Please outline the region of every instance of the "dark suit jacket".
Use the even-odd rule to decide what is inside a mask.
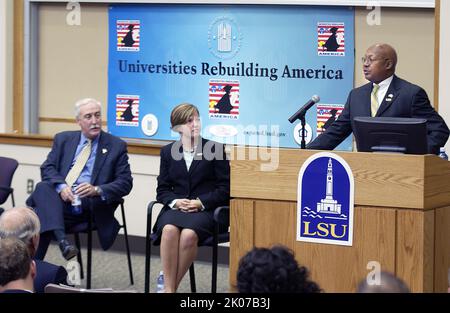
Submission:
[[[64,267],[55,265],[44,261],[39,260],[35,260],[36,266],[36,275],[34,281],[34,289],[35,293],[44,293],[44,289],[47,284],[51,283],[58,284],[62,283],[67,285],[67,272]]]
[[[432,107],[425,91],[420,87],[401,79],[394,75],[393,79],[379,108],[376,116],[386,117],[427,118],[428,144],[428,153],[438,154],[440,147],[444,146],[449,136],[449,130],[445,122]],[[372,89],[372,82],[357,88],[352,90],[349,95],[343,111],[336,121],[323,133],[307,146],[308,149],[318,149],[329,150],[333,149],[352,133],[352,120],[357,116],[366,117],[371,116],[370,100],[370,96]],[[392,96],[391,101],[386,101],[390,93]]]
[[[229,162],[226,157],[223,145],[217,142],[202,139],[202,145],[197,148],[193,161],[188,171],[183,157],[182,142],[178,141],[163,147],[160,154],[161,156],[160,175],[158,177],[157,200],[161,202],[167,206],[172,200],[185,198],[190,199],[199,198],[204,206],[206,211],[212,212],[217,206],[229,205],[230,175],[230,171]]]
[[[99,197],[92,197],[94,208],[93,214],[98,231],[99,239],[103,249],[108,249],[114,241],[120,227],[113,215],[120,199],[128,194],[132,188],[132,177],[128,161],[127,146],[125,142],[119,138],[102,131],[99,140],[91,178],[91,184],[100,187],[106,197],[106,201],[102,201]],[[65,183],[65,178],[68,173],[80,139],[81,131],[65,131],[55,135],[52,148],[46,160],[41,167],[41,173],[42,181],[53,189],[58,184]],[[54,202],[62,199],[49,195],[48,189],[35,187],[36,189],[27,201],[28,205],[35,208],[41,222],[41,233],[55,229],[55,222],[56,216],[52,211],[52,206],[62,205]],[[45,192],[39,190],[46,190]]]

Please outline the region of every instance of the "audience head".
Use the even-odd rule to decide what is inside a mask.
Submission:
[[[198,135],[200,126],[199,119],[200,114],[196,106],[188,103],[183,103],[178,105],[172,110],[170,120],[172,129],[177,132],[183,135],[184,131],[183,126],[187,125],[188,126],[192,126],[187,130],[186,134],[189,134],[189,130],[192,134],[192,132],[196,131],[196,135]]]
[[[80,127],[82,132],[85,137],[92,140],[92,139],[96,138],[101,131],[101,103],[94,99],[90,98],[86,98],[80,100],[75,103],[75,110],[76,120]]]
[[[7,238],[17,238],[24,242],[28,249],[31,256],[33,257],[37,249],[39,243],[40,223],[39,219],[35,212],[31,209],[26,207],[17,207],[6,210],[0,217],[0,239]]]
[[[368,283],[367,279],[362,280],[359,284],[357,288],[357,293],[409,293],[410,291],[407,285],[399,278],[392,274],[388,272],[380,272],[380,283],[372,285]]]
[[[363,71],[366,79],[374,83],[378,83],[393,75],[395,72],[397,61],[397,55],[395,50],[392,46],[382,43],[378,43],[380,44],[375,44],[368,48],[364,57],[363,58]]]
[[[238,291],[242,293],[317,293],[321,291],[320,287],[314,282],[309,279],[309,273],[306,267],[299,266],[292,252],[287,248],[283,246],[275,246],[271,248],[254,248],[241,258],[237,275],[237,283]]]
[[[0,239],[0,292],[9,289],[21,289],[33,291],[33,280],[36,274],[36,269],[34,261],[32,259],[27,247],[24,242],[16,238],[4,238]]]

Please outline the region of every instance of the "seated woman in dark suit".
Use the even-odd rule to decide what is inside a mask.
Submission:
[[[158,177],[157,198],[164,206],[154,226],[154,231],[158,236],[155,245],[161,244],[160,252],[164,276],[164,284],[165,292],[176,292],[180,282],[197,255],[198,243],[213,234],[213,211],[217,206],[229,205],[230,173],[229,163],[226,158],[223,144],[203,139],[200,135],[201,126],[198,109],[192,104],[183,103],[175,107],[171,114],[171,123],[172,129],[180,134],[180,140],[166,146],[161,149],[160,173]]]

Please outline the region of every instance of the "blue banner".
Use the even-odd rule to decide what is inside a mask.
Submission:
[[[287,119],[314,95],[320,95],[320,102],[311,108],[306,115],[307,142],[322,132],[341,112],[349,91],[353,88],[354,62],[354,10],[348,7],[245,5],[167,5],[146,4],[142,5],[110,5],[109,24],[108,122],[108,131],[122,137],[164,140],[173,140],[179,137],[170,130],[170,111],[178,104],[186,102],[196,105],[199,109],[203,126],[202,137],[226,143],[265,146],[298,147],[300,143],[299,120],[291,125]],[[337,148],[351,151],[351,137]]]

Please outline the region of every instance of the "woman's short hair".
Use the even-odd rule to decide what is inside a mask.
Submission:
[[[171,126],[173,128],[177,126],[182,125],[188,122],[189,118],[191,118],[194,114],[195,113],[199,116],[200,116],[199,112],[196,106],[192,104],[188,103],[182,103],[178,105],[172,110],[170,118]]]

